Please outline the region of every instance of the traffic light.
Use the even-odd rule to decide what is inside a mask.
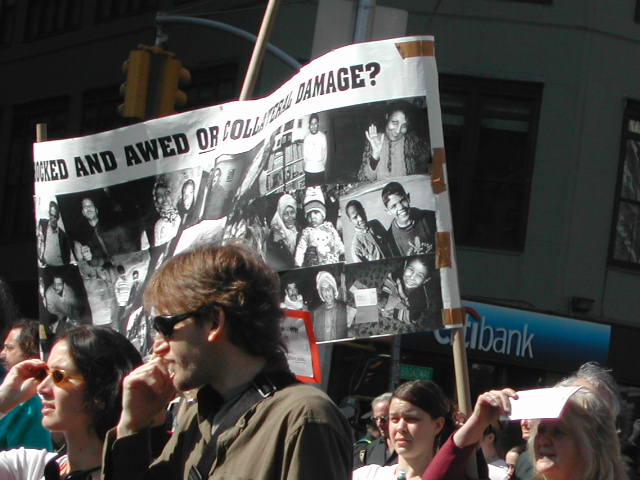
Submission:
[[[175,113],[175,107],[184,105],[187,100],[187,96],[185,92],[179,89],[180,85],[186,85],[190,80],[190,72],[182,66],[182,62],[178,59],[174,58],[174,54],[170,52],[165,52],[167,55],[161,67],[160,79],[160,83],[154,92],[155,96],[153,100],[153,110],[157,118]]]
[[[151,61],[151,52],[144,49],[131,50],[128,60],[124,62],[122,69],[126,76],[126,81],[120,86],[120,93],[124,98],[124,102],[119,108],[120,115],[127,118],[137,118],[142,119],[146,118],[146,111]]]
[[[131,50],[129,60],[122,66],[127,76],[126,81],[121,87],[121,93],[126,100],[120,109],[121,116],[145,119],[160,117],[176,113],[175,107],[186,104],[187,97],[185,93],[179,89],[180,85],[187,84],[190,80],[190,72],[182,66],[182,62],[175,57],[175,53],[163,50],[160,46],[139,45],[137,50]]]

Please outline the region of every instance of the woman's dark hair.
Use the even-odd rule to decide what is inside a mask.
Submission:
[[[89,412],[93,418],[93,428],[98,437],[103,440],[108,430],[114,427],[118,422],[121,413],[122,395],[122,382],[125,376],[143,362],[139,353],[135,348],[123,335],[108,327],[86,325],[74,328],[61,335],[55,342],[66,341],[71,356],[76,366],[84,378],[86,387],[86,404]]]
[[[404,383],[397,387],[393,394],[392,399],[395,398],[406,401],[428,413],[433,419],[444,418],[445,422],[434,444],[436,449],[442,446],[456,427],[453,417],[453,406],[441,389],[436,383],[428,380],[415,380]]]

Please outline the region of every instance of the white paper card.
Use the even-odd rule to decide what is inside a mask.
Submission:
[[[507,417],[509,420],[532,419],[551,419],[559,417],[567,401],[581,386],[569,386],[567,387],[557,387],[518,391],[518,399],[511,398],[511,415]]]
[[[355,302],[356,307],[375,306],[377,305],[377,292],[376,288],[370,288],[368,289],[357,289],[353,291]]]

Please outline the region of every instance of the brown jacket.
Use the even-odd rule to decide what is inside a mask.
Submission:
[[[218,437],[217,457],[207,478],[212,480],[233,479],[263,479],[348,480],[351,474],[351,432],[345,419],[328,397],[316,387],[303,384],[294,384],[276,392],[253,407],[230,428]],[[146,479],[188,479],[189,469],[199,462],[205,444],[211,437],[211,416],[203,402],[199,391],[199,404],[193,406],[187,411],[182,426],[173,435],[158,458],[152,463],[149,431],[144,431],[116,440],[114,430],[110,431],[105,442],[104,479],[109,480]]]

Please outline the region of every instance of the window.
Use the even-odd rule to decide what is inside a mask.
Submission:
[[[239,93],[237,90],[236,85],[238,74],[238,65],[234,63],[229,64],[218,65],[193,71],[191,83],[183,89],[187,95],[187,102],[182,110],[190,110],[215,105],[237,99]]]
[[[523,251],[525,239],[532,167],[542,89],[542,84],[524,82],[506,81],[451,75],[441,75],[440,86],[443,123],[454,228],[457,244],[513,251]]]
[[[16,16],[16,0],[0,0],[0,47],[2,47],[10,45],[12,40],[15,20]]]
[[[113,129],[128,125],[137,121],[137,119],[132,119],[124,118],[119,115],[117,110],[119,105],[123,104],[124,100],[119,91],[119,86],[114,86],[87,91],[83,94],[83,104],[81,128],[81,135],[85,135]]]
[[[637,0],[636,2],[635,15],[635,21],[636,23],[640,23],[640,0]]]
[[[623,125],[620,165],[614,215],[614,224],[610,249],[610,263],[620,266],[640,269],[640,102],[629,101],[625,110]]]
[[[95,19],[96,23],[105,22],[146,12],[155,12],[158,7],[158,0],[100,0],[96,2],[96,14]]]
[[[19,237],[34,239],[35,233],[33,195],[33,181],[34,177],[32,145],[35,140],[36,123],[47,123],[48,138],[61,138],[65,137],[68,115],[69,97],[58,97],[16,106],[14,109],[13,124],[3,195],[3,200],[0,210],[0,231],[3,238],[10,238],[14,240]]]
[[[83,0],[29,0],[27,8],[26,21],[24,32],[24,41],[31,41],[64,33],[78,29],[80,25],[82,13]]]

